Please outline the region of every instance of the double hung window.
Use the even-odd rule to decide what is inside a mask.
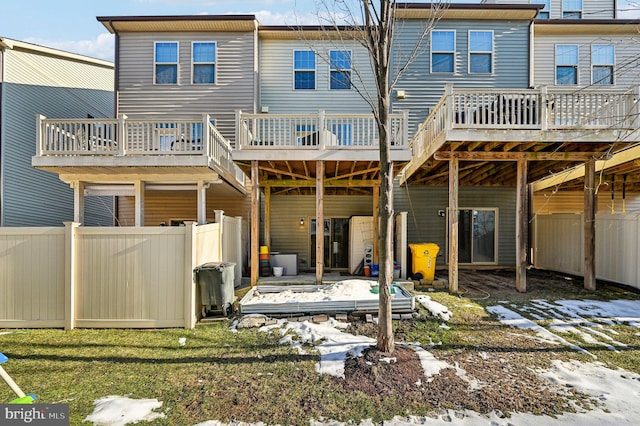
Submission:
[[[455,31],[448,31],[439,30],[431,32],[431,73],[453,73],[455,70]]]
[[[192,42],[192,84],[215,84],[216,80],[216,54],[217,46],[215,42]]]
[[[155,42],[154,51],[154,84],[178,84],[178,54],[179,50],[178,46],[178,42]]]
[[[556,74],[556,85],[574,85],[578,84],[578,54],[579,50],[578,45],[556,45],[555,52]]]

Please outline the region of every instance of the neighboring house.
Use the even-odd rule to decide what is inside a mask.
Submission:
[[[197,221],[200,225],[214,220],[214,210],[224,210],[227,215],[240,216],[244,209],[244,175],[230,158],[235,134],[235,109],[254,111],[257,86],[256,75],[256,46],[257,24],[253,15],[229,16],[154,17],[98,17],[99,21],[116,36],[116,70],[115,89],[117,96],[116,117],[108,120],[96,120],[90,124],[60,122],[55,120],[42,120],[41,152],[32,159],[35,167],[52,171],[74,184],[76,204],[76,222],[83,223],[82,217],[85,192],[90,195],[96,193],[118,196],[118,224],[124,226],[177,225],[187,221]],[[50,138],[51,129],[64,131],[65,137],[55,141]]]
[[[47,226],[62,226],[64,221],[73,221],[73,190],[55,175],[31,168],[31,158],[37,151],[33,142],[36,136],[36,115],[41,114],[53,118],[65,118],[112,117],[114,101],[113,90],[114,68],[113,63],[6,38],[0,38],[0,227]],[[90,225],[113,225],[115,216],[114,197],[96,197],[85,205],[86,223]]]

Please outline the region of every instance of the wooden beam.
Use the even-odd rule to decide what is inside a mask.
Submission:
[[[516,204],[516,290],[522,293],[526,292],[527,243],[527,237],[526,237],[528,222],[528,217],[526,208],[528,191],[527,190],[527,160],[518,160],[517,165]]]
[[[534,183],[534,191],[537,191],[562,184],[581,177],[585,176],[585,166],[582,165],[568,171],[559,173]],[[627,162],[640,158],[640,145],[615,153],[609,160],[600,160],[596,161],[596,172],[621,165]]]
[[[251,250],[250,254],[251,264],[251,285],[254,286],[258,284],[259,270],[259,230],[260,208],[260,201],[259,196],[260,192],[259,187],[259,162],[256,160],[252,160],[251,165],[251,226],[250,236],[251,240]]]
[[[314,187],[316,184],[315,180],[309,179],[302,180],[290,179],[271,179],[262,182],[262,186],[279,187]],[[360,179],[352,180],[331,180],[327,179],[324,186],[329,187],[373,187],[380,184],[379,180]]]
[[[584,286],[585,290],[596,291],[595,257],[595,214],[596,204],[595,177],[595,160],[591,159],[585,163],[584,205]]]
[[[270,234],[271,232],[271,187],[265,186],[264,193],[265,199],[265,203],[264,234],[264,244],[271,250]]]
[[[279,169],[268,167],[263,166],[259,168],[261,169],[260,170],[271,172],[278,174],[282,174],[302,179],[308,179],[311,177],[300,174],[289,171],[286,171]],[[252,160],[255,161],[257,160]]]
[[[316,284],[322,284],[324,265],[324,214],[323,210],[324,206],[324,161],[316,161],[316,258],[315,262],[316,266]]]
[[[334,181],[335,180],[342,179],[347,177],[360,175],[370,173],[368,172],[372,172],[374,173],[379,171],[379,167],[375,167],[373,168],[352,172],[335,177],[326,179],[326,182]],[[355,161],[354,164],[355,166]]]
[[[459,220],[458,207],[458,196],[459,184],[458,180],[459,162],[458,158],[454,158],[449,161],[449,276],[449,291],[453,293],[458,291],[458,224]]]
[[[448,160],[455,158],[465,161],[517,161],[521,160],[534,161],[586,161],[592,158],[599,158],[603,156],[603,153],[591,152],[481,152],[439,151],[434,154],[435,160]]]

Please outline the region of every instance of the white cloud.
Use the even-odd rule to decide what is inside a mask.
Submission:
[[[99,34],[94,40],[49,40],[38,38],[28,38],[23,41],[27,42],[68,52],[84,55],[95,58],[113,61],[114,55],[114,36],[108,33]]]

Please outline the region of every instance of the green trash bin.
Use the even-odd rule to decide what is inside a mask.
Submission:
[[[200,297],[203,312],[203,316],[216,312],[226,316],[230,315],[233,311],[233,304],[235,296],[234,284],[235,276],[234,271],[235,263],[229,262],[211,262],[198,266],[193,270],[196,274],[200,292]]]
[[[439,246],[434,243],[424,243],[420,244],[409,244],[412,255],[412,268],[413,274],[419,273],[422,274],[423,279],[432,280],[435,278],[436,257],[439,251]]]

